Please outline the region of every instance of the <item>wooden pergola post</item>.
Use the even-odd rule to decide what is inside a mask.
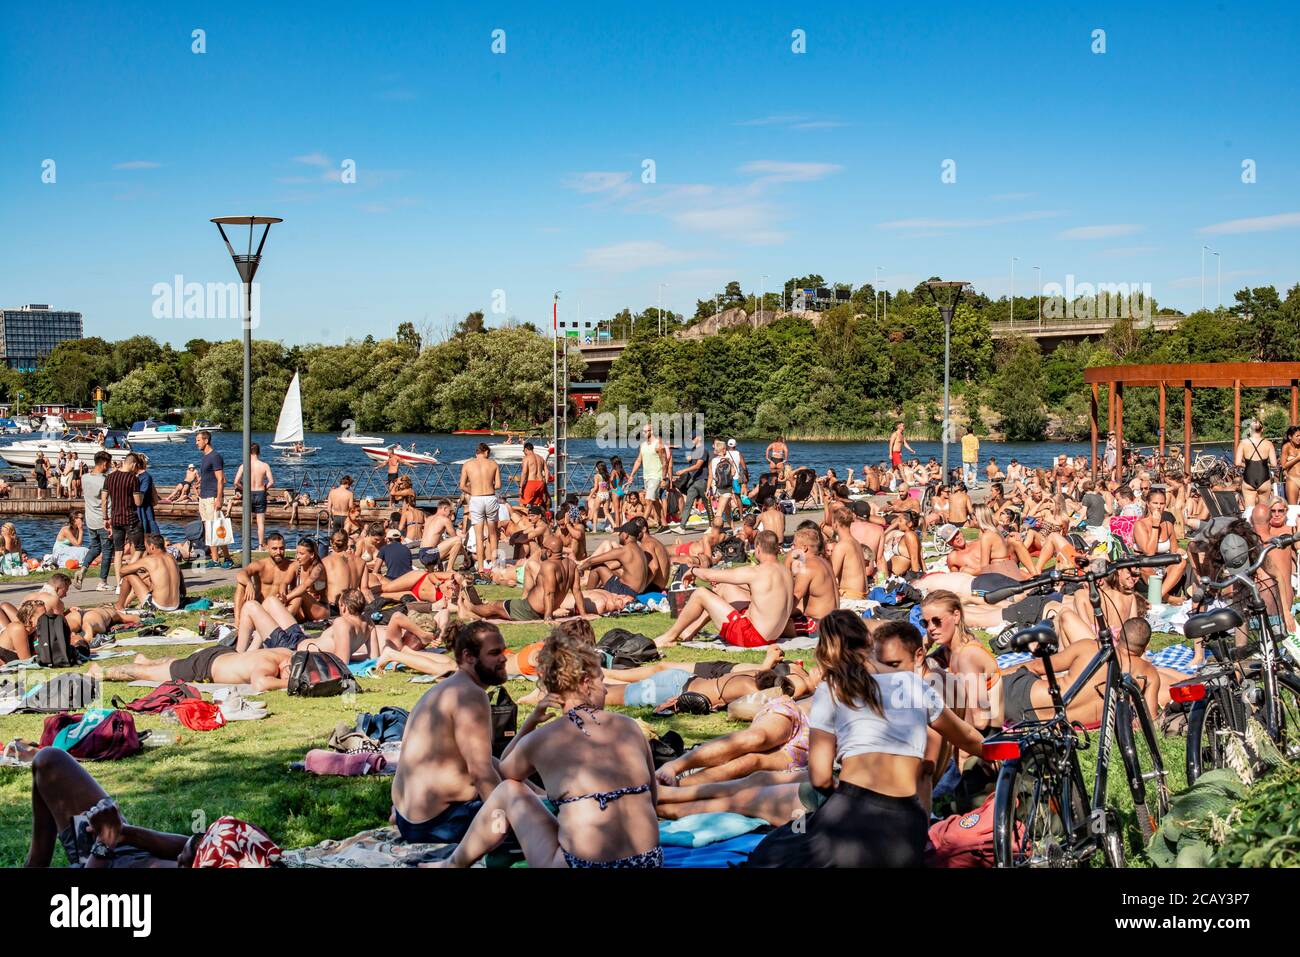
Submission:
[[[1116,389],[1116,382],[1112,381],[1107,384],[1109,389],[1108,396],[1108,435],[1114,433],[1115,429]]]
[[[1159,423],[1159,455],[1162,461],[1165,454],[1166,433],[1166,391],[1165,382],[1160,382],[1158,389]]]
[[[1190,458],[1192,426],[1192,386],[1190,380],[1185,380],[1184,386],[1184,467],[1186,474],[1190,476],[1192,463]]]
[[[1115,384],[1115,425],[1116,447],[1115,481],[1122,481],[1122,474],[1124,458],[1123,431],[1123,382]]]
[[[1240,407],[1241,401],[1241,381],[1238,379],[1234,381],[1234,435],[1233,456],[1235,457],[1237,447],[1239,446],[1241,439],[1241,411]]]
[[[1091,388],[1090,417],[1091,433],[1091,465],[1092,481],[1096,483],[1098,472],[1098,419],[1099,387],[1098,383],[1092,383]]]
[[[1300,425],[1300,380],[1293,379],[1291,383],[1291,407],[1290,422],[1292,426]],[[1094,385],[1094,395],[1096,388]]]

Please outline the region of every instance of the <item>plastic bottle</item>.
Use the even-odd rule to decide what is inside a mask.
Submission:
[[[1150,576],[1148,580],[1148,589],[1147,596],[1149,604],[1153,606],[1163,605],[1162,592],[1164,579],[1163,575],[1158,571]]]
[[[200,637],[206,637],[207,617],[205,611],[200,611],[197,626],[198,633]]]

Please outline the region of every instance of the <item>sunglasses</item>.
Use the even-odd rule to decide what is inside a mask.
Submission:
[[[1288,510],[1285,506],[1281,508],[1270,508],[1269,511],[1276,514],[1286,514]]]
[[[939,617],[930,617],[928,618],[923,618],[922,622],[928,626],[936,628],[943,626],[943,618]]]

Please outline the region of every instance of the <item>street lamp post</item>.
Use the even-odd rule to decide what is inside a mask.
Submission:
[[[1220,252],[1214,250],[1213,254],[1216,259],[1216,311],[1222,308],[1221,287],[1221,257]]]
[[[967,281],[940,281],[934,280],[925,284],[944,321],[945,336],[944,357],[944,407],[942,433],[942,471],[944,484],[948,483],[948,446],[951,438],[950,415],[950,339],[952,318],[961,299],[964,289],[970,285]]]
[[[879,320],[879,298],[880,294],[879,289],[879,272],[882,267],[878,265],[875,268],[875,275],[873,283],[873,301],[875,308],[875,318],[878,323]]]
[[[768,278],[767,274],[762,274],[760,280],[760,294],[757,305],[757,313],[760,319],[763,311],[763,302],[765,295],[765,280]]]
[[[1010,276],[1011,289],[1010,294],[1010,320],[1012,328],[1014,328],[1014,310],[1015,288],[1015,267],[1018,257],[1012,256],[1010,264],[1011,265]]]
[[[658,321],[659,335],[662,337],[664,333],[663,314],[662,307],[662,294],[665,283],[658,283]]]
[[[253,323],[252,308],[252,284],[259,267],[263,250],[271,225],[283,222],[282,218],[251,216],[215,217],[210,221],[217,225],[240,277],[244,293],[243,335],[242,438],[242,457],[247,474],[251,458],[251,332]],[[247,566],[251,559],[251,494],[241,495],[241,562]],[[249,231],[247,251],[244,255],[236,253],[224,229],[224,225],[247,226]],[[260,225],[264,227],[255,253],[253,247],[255,228]],[[251,473],[245,476],[245,482],[251,482]]]

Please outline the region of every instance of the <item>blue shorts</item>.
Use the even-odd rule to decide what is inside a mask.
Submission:
[[[452,804],[433,819],[418,824],[407,821],[401,814],[394,809],[397,828],[403,840],[409,843],[457,843],[463,839],[483,802],[480,798],[468,801]]]
[[[685,687],[695,676],[693,671],[673,668],[658,672],[649,678],[627,685],[624,689],[624,706],[651,706],[656,707],[679,695]]]
[[[295,624],[288,629],[275,628],[264,643],[263,647],[275,649],[295,649],[298,643],[307,637],[300,624]]]
[[[267,507],[267,491],[254,491],[250,493],[250,509],[252,514],[265,514]]]

